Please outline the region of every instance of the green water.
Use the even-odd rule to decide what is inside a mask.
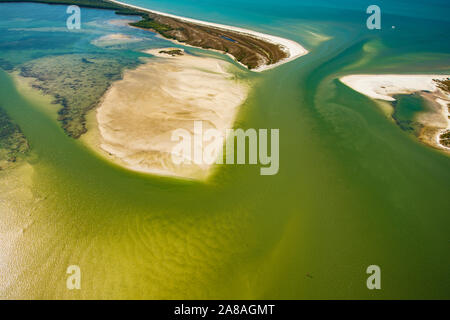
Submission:
[[[422,144],[387,118],[374,102],[348,88],[336,80],[340,75],[361,72],[449,72],[449,47],[438,50],[431,40],[426,55],[420,43],[399,49],[400,45],[408,43],[408,35],[395,36],[388,30],[385,36],[355,29],[355,16],[349,15],[349,22],[335,19],[328,23],[288,19],[267,28],[307,44],[311,54],[267,73],[252,76],[256,81],[249,98],[241,108],[236,128],[280,128],[280,172],[274,176],[259,176],[259,166],[221,166],[207,182],[190,182],[133,173],[99,159],[78,141],[66,137],[49,106],[19,94],[8,74],[0,70],[0,104],[21,127],[32,148],[31,201],[1,215],[10,222],[12,230],[26,224],[27,230],[15,238],[14,256],[2,255],[0,289],[0,297],[45,298],[270,298],[449,298],[450,230],[449,203],[450,160],[448,156]],[[66,290],[66,267],[72,264],[79,265],[82,271],[82,290]],[[366,268],[373,264],[380,265],[382,273],[382,290],[369,291],[366,286]],[[330,37],[326,42],[301,31],[305,25],[313,25],[316,32]],[[112,17],[103,11],[89,10],[99,20]],[[77,42],[77,50],[92,50],[83,38]],[[30,59],[29,49],[21,51],[24,62]],[[413,28],[413,22],[404,17],[405,29]],[[71,49],[65,46],[60,53]]]
[[[421,96],[416,94],[414,95],[398,96],[393,115],[392,115],[397,123],[403,130],[411,132],[417,135],[420,133],[420,126],[417,122],[417,116],[424,112],[429,111],[424,100]]]

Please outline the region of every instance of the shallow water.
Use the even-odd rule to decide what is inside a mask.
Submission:
[[[350,89],[336,80],[341,74],[364,73],[449,73],[450,49],[447,33],[449,23],[441,12],[449,5],[438,1],[425,7],[415,0],[406,12],[396,13],[396,5],[389,5],[381,31],[368,31],[365,27],[365,8],[356,1],[345,1],[348,9],[328,8],[329,2],[316,1],[321,7],[294,5],[289,0],[274,8],[266,1],[251,2],[238,8],[234,2],[203,1],[201,5],[179,0],[171,3],[169,12],[200,18],[247,27],[297,40],[310,50],[310,54],[269,72],[248,75],[256,83],[247,102],[241,108],[236,128],[280,128],[280,172],[274,176],[259,176],[259,167],[245,165],[223,166],[205,183],[148,176],[127,171],[98,158],[80,142],[67,137],[56,120],[56,106],[16,90],[10,76],[0,70],[0,104],[21,127],[32,147],[31,170],[24,170],[22,189],[32,190],[29,198],[14,202],[18,196],[12,192],[2,193],[2,239],[8,239],[1,252],[0,297],[43,298],[396,298],[449,298],[449,198],[450,160],[448,156],[424,145],[399,127],[379,109],[376,103]],[[103,35],[120,31],[149,39],[135,47],[114,49],[116,53],[138,57],[134,50],[171,44],[144,31],[123,29],[104,22],[118,17],[105,10],[82,9],[82,31],[73,34],[64,29],[66,16],[65,7],[34,4],[0,4],[0,57],[14,66],[46,55],[85,52],[100,54],[111,49],[95,47],[89,42]],[[372,264],[380,265],[382,272],[382,291],[369,291],[366,287],[366,267]],[[80,265],[82,272],[82,290],[66,290],[66,267],[71,264]],[[129,1],[134,4],[147,5],[159,10],[168,9],[161,1]],[[32,30],[4,30],[11,28],[41,28]],[[406,8],[404,1],[398,1],[397,7]]]

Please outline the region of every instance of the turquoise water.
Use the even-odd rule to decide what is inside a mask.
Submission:
[[[27,231],[14,238],[15,255],[2,255],[1,271],[9,275],[0,281],[0,297],[53,298],[260,298],[449,298],[449,211],[450,159],[447,155],[421,144],[414,136],[402,130],[369,99],[353,91],[336,80],[340,75],[358,73],[450,73],[450,53],[448,7],[447,1],[382,1],[382,31],[366,30],[365,2],[359,1],[316,1],[312,2],[280,1],[275,6],[269,1],[145,1],[128,1],[132,3],[185,16],[246,27],[296,40],[309,49],[310,54],[266,73],[247,76],[256,81],[249,98],[241,108],[236,126],[246,128],[280,128],[280,172],[276,176],[262,177],[255,166],[223,166],[206,182],[187,182],[132,173],[100,160],[80,142],[66,137],[55,120],[57,110],[16,90],[10,75],[0,70],[0,104],[22,128],[32,147],[31,204],[21,199],[3,215],[2,235],[13,233],[26,222]],[[65,30],[65,7],[34,4],[0,4],[0,60],[2,68],[8,70],[25,62],[44,56],[70,53],[115,54],[138,58],[140,49],[171,44],[144,31],[109,25],[105,21],[118,18],[111,11],[82,9],[82,31],[71,33]],[[126,48],[97,48],[89,42],[103,35],[117,32],[138,35],[146,40]],[[76,292],[65,290],[65,270],[69,264],[79,264],[83,273],[83,289]],[[372,264],[380,265],[382,273],[382,291],[369,291],[366,287],[366,267]]]

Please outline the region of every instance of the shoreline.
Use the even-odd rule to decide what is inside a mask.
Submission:
[[[281,65],[294,60],[309,53],[310,52],[298,43],[292,40],[255,31],[238,27],[231,26],[210,22],[175,15],[125,3],[120,1],[112,0],[107,0],[108,2],[146,12],[180,20],[186,22],[198,25],[210,27],[221,30],[236,32],[240,34],[250,36],[263,41],[278,45],[290,56],[273,64],[263,65],[249,71],[260,72],[275,68]],[[177,44],[186,45],[184,43],[171,39],[163,38]],[[242,65],[235,57],[230,54],[224,53],[234,58],[232,59]],[[222,51],[213,49],[206,49],[222,53]]]
[[[439,130],[439,132],[436,136],[435,138],[436,144],[440,146],[445,149],[445,150],[450,151],[450,147],[448,147],[444,145],[441,144],[440,139],[442,135],[449,132],[450,130],[450,114],[448,104],[449,106],[449,101],[446,101],[442,99],[438,98],[437,100],[436,98],[436,102],[442,106],[444,115],[447,117],[447,121],[448,123],[447,128]]]
[[[450,78],[450,75],[406,74],[355,74],[353,75],[346,75],[339,78],[339,81],[354,90],[372,99],[394,102],[397,100],[392,95],[420,93],[431,96],[433,102],[440,106],[440,115],[446,119],[446,127],[432,122],[433,126],[427,125],[424,120],[418,122],[424,125],[424,129],[431,129],[436,131],[430,139],[424,139],[429,137],[418,136],[426,143],[441,150],[449,152],[450,148],[444,145],[440,141],[440,136],[450,131],[450,123],[448,106],[450,103],[450,94],[441,89],[434,80],[444,80]]]
[[[205,180],[214,172],[215,164],[199,164],[191,163],[178,165],[173,163],[172,158],[173,151],[178,142],[171,139],[174,130],[183,129],[193,133],[194,121],[202,121],[209,128],[214,128],[222,132],[233,126],[235,119],[240,108],[247,98],[250,84],[235,79],[232,70],[238,70],[236,66],[219,58],[195,56],[186,53],[180,48],[165,47],[143,51],[158,58],[150,59],[138,68],[127,70],[122,79],[114,82],[104,95],[98,107],[87,115],[89,126],[87,133],[80,138],[83,143],[103,158],[123,168],[140,173],[191,180]],[[166,52],[176,50],[183,53],[171,55]]]

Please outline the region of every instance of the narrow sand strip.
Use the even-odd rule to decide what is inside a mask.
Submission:
[[[203,21],[174,15],[141,7],[128,4],[123,2],[112,0],[107,0],[110,2],[135,9],[136,9],[159,15],[177,19],[187,22],[193,23],[198,25],[202,25],[219,29],[231,31],[251,36],[255,38],[279,45],[288,53],[288,57],[274,64],[261,66],[250,71],[260,72],[271,69],[298,58],[309,53],[306,49],[297,42],[287,39],[254,31],[242,28],[220,24]]]
[[[208,176],[211,165],[205,164],[175,165],[172,160],[172,152],[177,142],[171,141],[172,132],[177,129],[184,129],[193,133],[194,121],[201,120],[205,129],[214,128],[225,134],[225,130],[233,127],[233,123],[239,107],[247,97],[248,86],[235,80],[233,73],[226,71],[234,65],[219,59],[193,56],[186,54],[172,56],[161,51],[169,51],[177,48],[165,48],[145,51],[159,57],[151,60],[134,70],[127,71],[122,80],[115,82],[105,96],[96,112],[99,134],[98,141],[94,144],[106,152],[106,156],[123,166],[136,171],[194,179],[202,179]]]
[[[450,78],[450,75],[409,75],[387,74],[374,75],[361,74],[357,75],[351,75],[340,77],[340,81],[351,88],[371,98],[389,101],[395,101],[392,95],[401,94],[411,94],[415,92],[423,92],[432,96],[433,100],[441,106],[441,115],[446,126],[442,126],[440,119],[434,123],[424,123],[425,126],[432,126],[438,129],[433,141],[433,145],[443,149],[450,150],[450,149],[439,142],[440,135],[450,130],[450,124],[448,108],[447,106],[450,102],[450,95],[439,88],[434,80],[444,80]]]

